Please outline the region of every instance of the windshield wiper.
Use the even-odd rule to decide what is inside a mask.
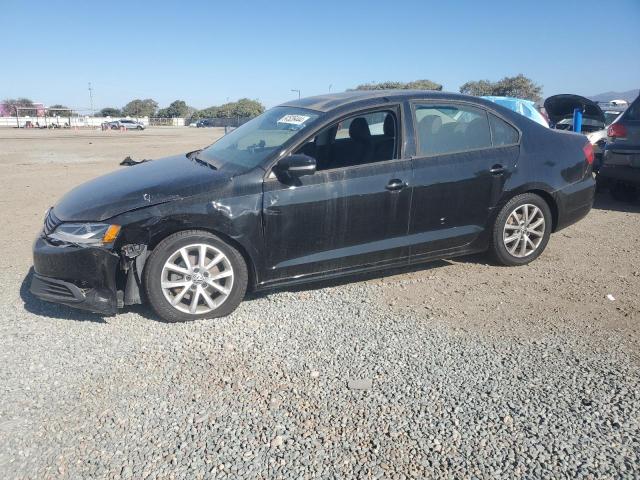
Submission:
[[[207,166],[217,171],[217,167],[205,160],[198,157],[198,154],[204,150],[205,149],[200,149],[198,150],[192,151],[187,153],[186,156],[189,159],[197,162]]]
[[[198,157],[197,155],[194,155],[191,159],[201,164],[205,165],[214,170],[217,170],[217,167],[208,161]]]
[[[194,156],[200,153],[203,149],[199,149],[187,153],[186,156],[186,157],[190,159]]]

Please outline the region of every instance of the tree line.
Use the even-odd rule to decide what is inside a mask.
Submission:
[[[254,117],[264,112],[265,108],[261,102],[247,98],[243,98],[237,101],[209,107],[199,110],[190,106],[183,100],[176,100],[164,108],[158,109],[159,105],[154,99],[134,99],[121,108],[107,107],[100,110],[96,115],[104,117],[118,117],[122,116],[139,117],[184,118],[189,122],[204,118],[221,118]],[[475,80],[464,83],[459,89],[460,93],[475,96],[500,96],[513,97],[531,100],[538,103],[541,99],[542,86],[522,74],[510,77],[505,77],[497,81],[485,80]],[[361,84],[350,90],[411,89],[442,91],[442,84],[425,79],[408,82],[386,81],[387,82]],[[35,116],[37,112],[34,102],[27,98],[16,98],[2,101],[10,115],[15,116],[19,107],[21,115],[28,115]],[[71,109],[63,105],[57,104],[47,108],[57,109],[55,115],[68,116],[72,114]]]
[[[101,109],[98,115],[104,117],[108,116],[113,117],[123,116],[140,117],[181,118],[185,118],[190,121],[202,118],[221,118],[252,117],[261,114],[265,109],[264,105],[258,101],[246,98],[233,102],[228,102],[222,105],[214,106],[199,110],[190,106],[183,100],[175,100],[168,107],[158,109],[158,103],[152,99],[134,99],[120,109],[112,107],[108,107]]]
[[[4,109],[8,112],[10,116],[16,116],[19,110],[20,115],[29,116],[37,116],[38,106],[30,99],[21,97],[15,99],[9,98],[0,102],[5,107]],[[73,110],[61,104],[55,104],[47,108],[50,110],[55,110],[55,115],[64,116],[70,116]]]
[[[159,105],[154,99],[134,99],[121,108],[111,107],[106,107],[97,112],[95,116],[108,117],[119,117],[123,116],[138,117],[185,118],[192,120],[203,118],[229,118],[257,116],[265,110],[264,105],[258,101],[246,98],[234,102],[230,102],[217,106],[213,106],[200,110],[190,106],[183,100],[176,100],[166,107],[158,109]],[[22,97],[14,99],[10,98],[4,100],[0,103],[4,105],[4,110],[14,117],[19,110],[20,116],[37,116],[38,106],[30,99]],[[72,109],[60,104],[54,104],[47,108],[51,115],[68,116],[72,115]]]
[[[531,100],[538,103],[542,98],[542,86],[536,83],[522,74],[510,77],[507,76],[497,81],[485,80],[468,81],[459,88],[460,93],[475,96],[499,96],[512,97]],[[431,90],[442,91],[442,85],[433,81],[424,79],[405,83],[388,81],[379,83],[369,83],[358,85],[354,90],[402,89],[410,89]]]

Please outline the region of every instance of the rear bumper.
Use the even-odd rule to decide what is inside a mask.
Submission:
[[[595,193],[595,180],[590,173],[585,179],[567,186],[557,191],[555,195],[558,208],[558,217],[555,232],[569,226],[585,217],[591,209],[593,204]]]
[[[98,247],[57,246],[48,242],[45,238],[39,237],[34,244],[33,249],[34,268],[35,272],[30,288],[31,293],[44,300],[49,301],[104,314],[115,314],[117,310],[116,275],[119,261],[119,256],[108,250]]]

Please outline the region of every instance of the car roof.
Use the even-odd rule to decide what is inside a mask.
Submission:
[[[322,112],[326,112],[342,107],[364,103],[369,103],[373,100],[385,99],[391,101],[415,99],[458,100],[470,100],[476,103],[484,103],[476,97],[453,93],[427,90],[406,90],[397,89],[393,90],[357,90],[313,96],[287,102],[278,106],[295,107],[304,108]]]

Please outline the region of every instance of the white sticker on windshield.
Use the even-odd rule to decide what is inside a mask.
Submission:
[[[310,117],[308,116],[302,115],[288,114],[283,117],[276,122],[278,123],[282,123],[294,125],[300,125],[307,121]]]

